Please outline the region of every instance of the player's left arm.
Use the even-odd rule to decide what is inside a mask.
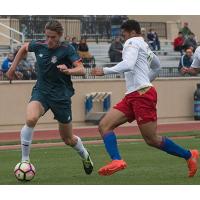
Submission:
[[[198,75],[196,74],[200,73],[200,68],[196,67],[190,67],[188,68],[184,68],[183,71],[185,73],[187,73],[191,75]]]
[[[184,73],[187,73],[191,75],[198,75],[196,74],[200,73],[200,60],[195,59],[192,64],[191,67],[187,68],[184,68]]]
[[[158,76],[161,70],[161,66],[159,58],[153,53],[153,56],[151,61],[150,66],[149,78],[151,82]]]
[[[67,52],[67,56],[69,60],[70,60],[73,65],[73,68],[67,68],[69,67],[63,64],[64,65],[58,65],[57,68],[62,72],[67,75],[69,75],[80,76],[85,75],[86,72],[80,57],[75,50],[73,46],[69,45],[68,45],[66,50]]]
[[[80,76],[85,75],[86,71],[81,60],[73,62],[73,64],[74,68],[70,69],[69,70],[70,75],[75,75]]]
[[[184,73],[187,73],[191,75],[198,75],[196,74],[200,73],[200,48],[198,47],[195,52],[194,55],[194,57],[191,67],[187,68],[184,69]]]
[[[69,75],[80,76],[85,75],[85,69],[82,62],[79,60],[74,62],[73,63],[74,68],[68,68],[68,66],[64,65],[65,64],[59,65],[56,67],[63,73],[67,75]]]

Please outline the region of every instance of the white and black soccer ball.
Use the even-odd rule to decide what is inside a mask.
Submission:
[[[19,163],[15,166],[14,170],[14,174],[17,180],[22,181],[29,181],[33,179],[36,173],[36,171],[34,165],[27,161],[24,161]]]

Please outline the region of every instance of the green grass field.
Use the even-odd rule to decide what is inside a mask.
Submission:
[[[200,172],[193,178],[187,178],[187,168],[186,163],[183,159],[169,155],[161,151],[152,148],[141,142],[132,142],[130,143],[120,143],[119,145],[122,157],[127,161],[128,168],[120,172],[108,177],[102,177],[97,174],[97,170],[106,163],[109,163],[109,158],[106,153],[103,144],[95,145],[87,145],[93,159],[95,166],[93,174],[88,176],[83,171],[81,162],[78,155],[69,147],[56,147],[42,148],[38,149],[34,148],[31,151],[31,161],[36,166],[37,174],[31,182],[20,182],[16,180],[13,174],[13,168],[19,160],[21,154],[20,150],[0,150],[0,185],[13,185],[18,184],[25,185],[57,185],[55,184],[64,185],[111,185],[152,185],[159,184],[157,185],[186,184],[198,185],[200,182]],[[182,139],[176,140],[177,143],[187,148],[199,148],[200,139],[198,137],[194,139]]]

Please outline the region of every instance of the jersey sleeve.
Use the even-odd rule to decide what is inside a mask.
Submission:
[[[127,44],[129,45],[124,46],[123,51],[123,60],[132,61],[132,65],[135,65],[138,55],[139,51],[139,48],[137,44],[134,44],[133,42],[131,43]]]
[[[39,46],[36,41],[37,40],[33,40],[29,43],[28,47],[28,51],[31,52],[36,52]]]
[[[196,68],[200,68],[200,48],[198,47],[195,52],[194,54],[193,61],[191,67]]]
[[[69,60],[73,63],[73,62],[81,60],[80,56],[78,54],[72,45],[69,45],[68,48],[68,54],[67,55]]]
[[[152,81],[157,77],[158,77],[159,74],[161,70],[161,66],[159,58],[153,53],[153,55],[152,60],[150,64],[150,68],[149,77],[150,81]]]
[[[105,67],[103,68],[104,74],[111,74],[122,73],[126,72],[131,71],[134,69],[137,59],[139,51],[139,47],[135,44],[131,42],[127,43],[125,43],[123,50],[123,61],[122,61],[116,65],[112,67]]]

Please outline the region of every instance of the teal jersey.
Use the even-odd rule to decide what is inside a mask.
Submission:
[[[37,64],[36,71],[37,69],[37,80],[34,89],[40,92],[45,95],[49,98],[57,100],[62,100],[69,99],[74,93],[73,85],[71,80],[71,76],[63,73],[56,67],[59,65],[64,64],[69,68],[73,68],[72,63],[76,61],[80,60],[80,58],[73,47],[73,46],[70,45],[65,43],[61,43],[60,46],[54,49],[49,49],[45,41],[40,41],[32,40],[29,44],[28,50],[35,53]]]

